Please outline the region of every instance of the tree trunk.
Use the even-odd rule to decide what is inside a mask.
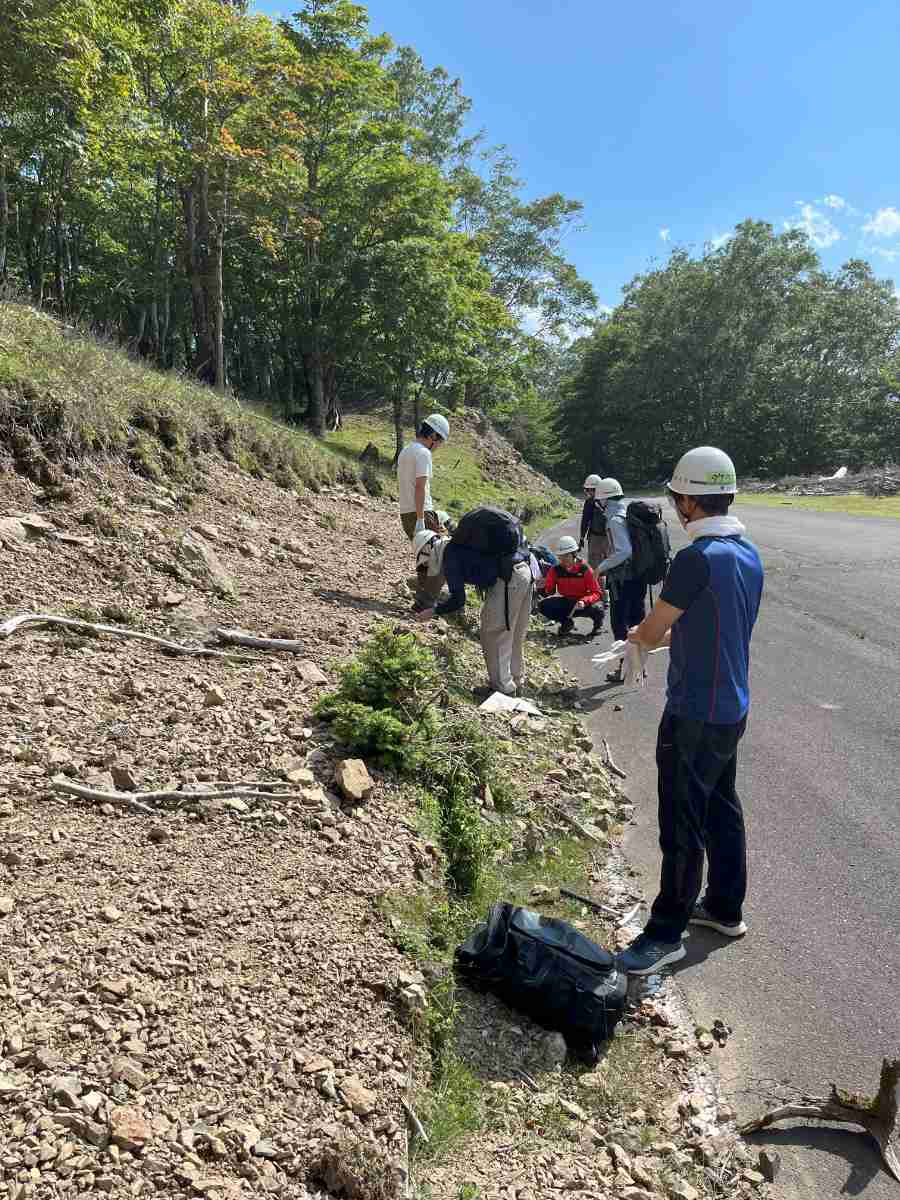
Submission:
[[[309,388],[309,423],[311,430],[316,437],[323,437],[325,430],[325,373],[320,350],[316,344],[309,357],[308,364]]]
[[[9,208],[8,197],[6,156],[5,151],[0,145],[0,284],[4,283],[7,277],[8,250]]]
[[[209,304],[209,243],[208,172],[202,167],[193,185],[182,188],[185,228],[185,266],[191,290],[194,334],[193,371],[199,379],[207,383],[215,383],[216,356],[211,326]]]
[[[395,452],[393,460],[394,467],[403,448],[403,388],[397,385],[392,394],[392,409],[395,439]]]

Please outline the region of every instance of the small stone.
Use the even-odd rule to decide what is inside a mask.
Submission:
[[[186,593],[170,590],[162,594],[159,600],[159,606],[165,608],[172,608],[180,606],[186,600]]]
[[[121,919],[122,915],[121,912],[115,905],[106,905],[101,911],[101,915],[107,923],[116,923]]]
[[[117,1056],[112,1059],[110,1070],[110,1075],[115,1080],[124,1082],[137,1091],[147,1085],[148,1079],[137,1063],[125,1056]]]
[[[676,1059],[683,1059],[688,1057],[689,1051],[687,1044],[679,1040],[671,1040],[666,1042],[664,1049],[667,1056]]]
[[[762,1174],[767,1182],[774,1183],[780,1171],[782,1163],[781,1155],[775,1151],[763,1149],[759,1154],[758,1164],[760,1173]]]
[[[217,686],[208,686],[204,694],[204,707],[208,708],[225,705],[226,701],[225,695],[221,688]]]
[[[148,833],[148,837],[151,842],[155,844],[161,844],[167,841],[170,836],[170,831],[166,826],[157,824],[150,827]]]
[[[12,799],[8,797],[0,797],[0,818],[9,818],[13,816],[15,812],[14,804]]]
[[[127,698],[139,698],[143,696],[146,690],[145,686],[142,681],[132,676],[127,676],[123,681],[120,690],[120,695]]]
[[[302,683],[309,686],[320,686],[328,683],[328,678],[322,670],[314,663],[308,660],[303,660],[296,665],[296,672]]]
[[[545,903],[550,904],[559,901],[560,897],[560,893],[559,888],[551,887],[542,884],[538,884],[531,888],[530,898],[537,903]]]
[[[13,897],[2,895],[0,895],[0,916],[8,915],[12,913],[15,907],[15,901]]]
[[[365,1087],[357,1076],[353,1075],[346,1078],[340,1085],[340,1090],[346,1103],[357,1116],[364,1117],[369,1115],[375,1110],[376,1102],[376,1095]]]
[[[742,1172],[742,1179],[754,1186],[761,1186],[765,1181],[765,1176],[756,1170],[748,1169]]]
[[[58,1054],[46,1047],[40,1047],[34,1051],[31,1061],[37,1070],[58,1071],[63,1065],[63,1061]]]
[[[315,783],[315,776],[313,772],[305,763],[303,759],[292,758],[285,764],[283,768],[285,779],[290,782],[300,785],[311,785]]]
[[[139,786],[138,782],[130,768],[126,766],[116,764],[112,764],[109,769],[112,776],[115,787],[121,791],[139,791]]]
[[[71,1109],[81,1109],[81,1103],[82,1083],[74,1076],[68,1075],[66,1076],[57,1076],[50,1080],[50,1088],[54,1099],[64,1107]]]
[[[574,1103],[560,1098],[560,1106],[568,1115],[577,1120],[586,1121],[588,1116],[584,1109]]]
[[[674,1200],[700,1200],[700,1192],[692,1185],[687,1182],[682,1180],[676,1182],[669,1187],[669,1196]]]
[[[370,796],[375,786],[364,761],[357,759],[345,759],[338,764],[335,770],[335,782],[344,796],[348,799],[357,803],[362,802]]]
[[[152,1140],[153,1134],[152,1126],[139,1110],[120,1106],[111,1109],[109,1115],[110,1136],[112,1143],[121,1149],[133,1152],[142,1150],[147,1143]]]
[[[329,1071],[333,1070],[334,1066],[333,1062],[323,1056],[314,1054],[312,1055],[303,1063],[302,1070],[304,1074],[313,1074],[322,1071]]]

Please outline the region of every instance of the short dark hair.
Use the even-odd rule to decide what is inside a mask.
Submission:
[[[726,515],[730,506],[734,499],[734,495],[726,493],[696,496],[692,497],[703,511],[710,516]]]
[[[427,438],[436,436],[442,440],[441,435],[430,426],[427,422],[423,422],[420,427],[417,436],[421,438]]]

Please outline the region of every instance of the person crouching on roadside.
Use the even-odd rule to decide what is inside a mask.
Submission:
[[[544,597],[538,605],[539,612],[549,620],[560,622],[559,636],[565,636],[574,630],[574,617],[588,617],[592,622],[591,638],[601,631],[605,615],[604,593],[591,568],[578,554],[578,544],[575,538],[567,536],[560,539],[557,549],[559,563],[548,571],[544,586]]]

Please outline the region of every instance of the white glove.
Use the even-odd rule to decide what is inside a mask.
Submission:
[[[417,533],[426,529],[426,525],[424,517],[417,519],[415,526],[414,533]]]

